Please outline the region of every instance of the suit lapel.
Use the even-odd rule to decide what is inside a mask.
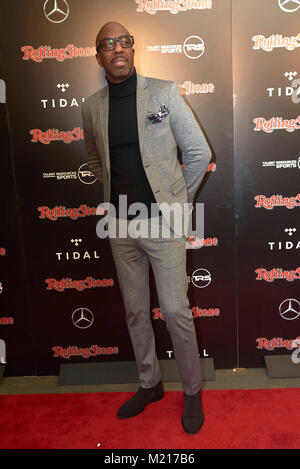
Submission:
[[[138,127],[139,143],[141,155],[143,155],[144,135],[146,119],[148,109],[149,91],[147,82],[145,78],[137,73],[137,115]]]
[[[99,118],[101,130],[103,146],[104,147],[105,157],[108,173],[110,175],[110,159],[109,152],[108,131],[108,127],[109,105],[109,96],[108,87],[104,87],[101,96],[101,101],[99,107]]]

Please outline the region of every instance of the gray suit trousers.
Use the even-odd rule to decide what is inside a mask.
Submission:
[[[149,262],[153,271],[160,309],[171,337],[176,362],[181,378],[184,392],[189,395],[197,393],[202,387],[198,346],[192,314],[187,296],[188,283],[186,269],[186,237],[177,238],[171,233],[171,237],[164,237],[162,232],[155,238],[136,237],[129,233],[125,238],[108,236],[110,242],[126,313],[126,321],[133,347],[137,365],[141,387],[148,388],[155,386],[161,378],[160,370],[155,348],[155,340],[150,315]],[[163,217],[153,217],[142,221],[144,227],[153,223],[159,226],[160,230],[167,225]]]

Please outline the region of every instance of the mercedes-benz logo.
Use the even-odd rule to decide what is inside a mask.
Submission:
[[[46,0],[43,7],[45,16],[48,20],[53,23],[60,23],[64,21],[65,21],[69,14],[69,6],[66,0]]]
[[[300,315],[300,304],[298,300],[289,298],[285,300],[280,304],[279,308],[279,312],[282,318],[288,320],[292,320],[297,319]]]
[[[193,285],[197,287],[198,288],[203,288],[207,286],[211,283],[211,276],[210,272],[205,269],[201,268],[196,270],[195,270],[192,275],[191,278]]]
[[[300,0],[278,0],[279,7],[284,11],[290,13],[288,12],[293,12],[297,11],[300,7]]]
[[[198,58],[204,53],[205,47],[203,39],[197,36],[190,36],[184,40],[183,49],[185,55],[189,58],[192,59],[196,59]]]
[[[89,309],[82,307],[75,310],[72,315],[72,321],[75,326],[79,328],[84,329],[90,327],[94,321],[94,315]]]

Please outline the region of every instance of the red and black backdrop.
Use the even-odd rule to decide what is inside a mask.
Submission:
[[[125,25],[135,38],[136,69],[139,74],[175,81],[196,114],[214,155],[197,200],[205,205],[204,239],[188,250],[187,273],[189,280],[188,294],[193,312],[201,356],[213,357],[216,368],[263,366],[265,354],[291,353],[291,341],[299,336],[300,294],[300,235],[299,215],[300,205],[300,112],[299,26],[300,1],[268,0],[185,0],[115,0],[111,2],[92,0],[33,0],[29,2],[1,0],[1,77],[6,86],[6,102],[1,104],[1,195],[2,209],[0,243],[0,337],[6,344],[6,375],[43,375],[58,374],[61,363],[72,363],[134,360],[133,353],[125,323],[123,305],[108,240],[100,240],[96,234],[97,215],[96,208],[102,199],[101,187],[85,165],[80,105],[85,98],[105,85],[105,78],[95,59],[94,43],[97,32],[106,21],[115,20]],[[151,274],[151,315],[156,334],[159,359],[174,359],[170,338],[160,313],[154,280]]]

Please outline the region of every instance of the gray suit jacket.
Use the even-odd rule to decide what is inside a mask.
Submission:
[[[158,204],[165,202],[170,205],[178,201],[180,205],[193,201],[196,192],[204,176],[211,157],[211,151],[197,122],[191,110],[179,92],[178,86],[175,82],[145,77],[137,74],[137,112],[139,143],[141,156],[146,175]],[[110,202],[110,163],[108,133],[109,92],[107,86],[86,99],[82,106],[82,112],[85,148],[86,159],[90,169],[103,185],[104,202]],[[150,113],[157,113],[162,105],[166,105],[169,109],[169,115],[159,123],[153,123],[146,116]],[[181,148],[182,154],[183,172],[177,157],[177,145]],[[163,215],[165,210],[161,209]]]

